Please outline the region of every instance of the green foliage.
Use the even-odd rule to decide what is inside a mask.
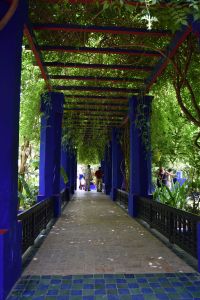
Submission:
[[[186,209],[187,204],[188,188],[187,184],[185,183],[181,186],[177,183],[173,185],[171,191],[167,186],[163,186],[159,188],[157,188],[153,194],[153,199],[158,201],[162,203],[182,210]]]
[[[173,86],[169,80],[164,76],[153,89],[154,99],[152,103],[151,131],[151,140],[153,159],[153,163],[157,165],[175,165],[179,162],[186,163],[192,163],[194,156],[196,157],[197,150],[194,146],[193,141],[196,131],[195,126],[188,122],[181,112],[180,108],[177,103],[176,96]],[[197,163],[193,162],[195,164]]]
[[[69,180],[68,181],[68,176],[64,168],[61,166],[60,170],[61,176],[62,177],[65,184],[67,184]]]
[[[29,51],[23,49],[22,56],[22,64],[21,87],[21,92],[20,115],[20,140],[21,142],[25,136],[29,141],[38,143],[39,139],[40,127],[40,96],[44,89],[44,82],[41,77],[39,68],[33,65],[33,54]]]
[[[18,177],[19,185],[20,183],[23,187],[23,192],[18,192],[18,195],[20,204],[20,208],[23,209],[27,209],[34,205],[36,202],[36,196],[38,192],[38,190],[36,189],[32,189],[34,188],[29,186],[29,185],[26,181],[23,176],[19,175]]]

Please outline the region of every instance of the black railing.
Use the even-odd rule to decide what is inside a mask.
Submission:
[[[49,198],[42,201],[32,207],[28,210],[18,215],[18,221],[19,219],[22,223],[22,253],[23,253],[32,245],[33,245],[35,240],[43,229],[45,229],[48,223],[53,219],[54,215],[54,202],[53,198]]]
[[[138,217],[142,219],[148,223],[151,227],[157,230],[169,239],[170,242],[176,244],[184,250],[192,255],[192,256],[197,257],[197,223],[200,222],[200,216],[194,215],[158,202],[153,200],[147,199],[142,197],[138,197],[137,202],[137,207]]]
[[[128,193],[125,191],[118,189],[117,190],[116,201],[120,203],[119,204],[125,208],[126,209],[128,209]]]

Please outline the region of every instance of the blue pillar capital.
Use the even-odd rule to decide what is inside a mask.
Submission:
[[[57,113],[63,114],[64,95],[63,93],[55,92],[48,92],[41,95],[41,106],[40,108],[41,112],[48,113],[54,112]]]

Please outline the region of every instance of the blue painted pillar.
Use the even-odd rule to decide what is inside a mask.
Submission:
[[[68,177],[68,181],[67,185],[66,185],[70,192],[70,168],[71,162],[70,149],[68,145],[66,148],[67,155],[66,156],[66,172]]]
[[[200,272],[200,221],[197,225],[197,248],[198,264],[198,272]],[[198,21],[194,22],[193,22],[192,26],[192,30],[193,32],[197,37],[199,41],[199,50],[200,48],[200,22]]]
[[[110,142],[105,148],[105,160],[104,173],[105,193],[108,195],[110,195],[112,182],[112,147]]]
[[[198,265],[198,272],[200,272],[200,222],[198,222],[197,225],[197,251]]]
[[[116,200],[117,190],[117,189],[121,188],[122,182],[122,173],[120,168],[122,160],[122,152],[120,142],[119,140],[120,136],[120,130],[116,128],[113,128],[112,131],[112,180],[111,197],[114,202]]]
[[[70,190],[71,194],[74,194],[75,186],[75,156],[74,149],[71,149],[70,152]]]
[[[41,120],[41,133],[40,150],[39,189],[39,193],[38,200],[40,201],[51,196],[54,196],[55,202],[55,217],[59,217],[61,213],[61,203],[59,195],[60,191],[60,171],[61,149],[62,118],[63,110],[64,96],[62,93],[50,92],[42,95],[41,100],[41,110],[43,113]]]
[[[20,96],[21,64],[21,58],[23,31],[24,26],[27,16],[27,2],[23,0],[19,0],[18,6],[14,14],[5,27],[0,32],[0,97],[1,101],[0,118],[0,128],[2,144],[0,148],[0,300],[5,299],[10,290],[21,274],[21,227],[17,220],[18,204],[18,157],[19,135],[19,118]],[[10,6],[7,1],[0,1],[0,20],[4,16]]]
[[[200,43],[200,22],[198,21],[196,21],[192,23],[192,31],[198,38]]]
[[[101,160],[101,168],[103,175],[102,182],[104,183],[105,182],[104,177],[105,161],[103,160]]]
[[[130,132],[130,186],[128,206],[128,211],[131,216],[135,217],[137,216],[136,203],[137,196],[143,196],[148,197],[151,191],[151,163],[150,140],[150,130],[149,126],[150,122],[150,117],[151,105],[152,97],[148,96],[142,97],[143,98],[134,96],[129,101]],[[141,117],[143,121],[141,122],[142,128],[138,128],[135,122],[138,112],[137,108],[139,104],[142,110]],[[146,135],[146,145],[142,139],[142,130]]]
[[[77,150],[76,148],[74,152],[75,156],[74,169],[74,189],[77,190]]]
[[[62,146],[61,149],[61,168],[63,168],[64,172],[66,172],[67,175],[67,148],[66,146]],[[65,185],[64,179],[62,175],[62,171],[61,173],[60,184],[60,191],[64,190],[66,187],[66,183]]]

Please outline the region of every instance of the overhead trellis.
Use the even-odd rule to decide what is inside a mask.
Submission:
[[[60,0],[29,0],[29,7],[30,20],[25,29],[25,34],[27,38],[26,49],[31,49],[35,56],[36,64],[40,67],[41,75],[45,79],[47,90],[52,91],[62,91],[65,95],[65,102],[63,122],[63,127],[71,142],[77,146],[86,137],[93,140],[96,147],[97,132],[99,129],[100,137],[104,142],[108,139],[112,127],[122,126],[127,117],[128,111],[128,99],[131,95],[148,94],[153,84],[169,63],[169,59],[173,57],[179,47],[191,32],[190,26],[186,26],[176,33],[171,32],[170,22],[155,22],[152,30],[146,28],[146,20],[141,18],[142,12],[145,8],[145,1],[85,1],[72,0],[68,1]],[[155,8],[155,14],[164,15],[171,7],[163,0]]]

